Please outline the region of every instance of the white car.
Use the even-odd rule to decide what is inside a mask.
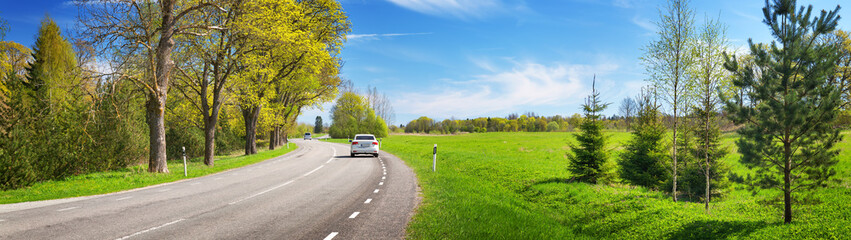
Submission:
[[[350,140],[351,144],[350,156],[353,157],[357,154],[370,154],[375,157],[379,157],[379,143],[375,136],[371,134],[356,134],[353,140]]]
[[[312,134],[308,132],[304,134],[304,140],[310,140],[312,139],[311,135]]]

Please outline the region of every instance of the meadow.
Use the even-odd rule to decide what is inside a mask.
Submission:
[[[168,162],[169,173],[148,173],[146,163],[114,171],[100,172],[74,176],[61,180],[40,182],[28,187],[0,192],[0,204],[74,197],[102,194],[116,192],[186,179],[199,177],[256,163],[291,152],[298,147],[292,143],[289,148],[284,146],[275,150],[267,151],[262,150],[253,155],[217,156],[214,166],[210,167],[203,164],[203,157],[187,159],[188,176],[184,176],[184,165],[182,160],[173,160]]]
[[[796,193],[797,202],[793,206],[793,224],[783,224],[780,191],[763,190],[752,192],[745,183],[733,182],[722,199],[713,199],[710,213],[706,212],[702,202],[675,202],[665,193],[617,183],[596,185],[570,182],[565,153],[569,150],[567,143],[574,140],[571,133],[481,133],[445,136],[394,135],[383,140],[382,149],[401,158],[416,172],[423,195],[423,201],[408,228],[408,237],[414,239],[715,239],[723,238],[736,239],[848,239],[851,235],[851,145],[849,132],[844,132],[845,138],[838,146],[842,151],[836,166],[837,174],[828,188]],[[739,163],[733,142],[738,136],[726,134],[723,141],[733,151],[724,160],[737,176],[745,176],[751,171]],[[617,158],[623,144],[629,139],[629,133],[610,131],[611,167],[617,167],[613,159]],[[438,143],[437,171],[432,173],[432,147]]]

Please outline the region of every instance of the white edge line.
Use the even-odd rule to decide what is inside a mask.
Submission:
[[[368,204],[373,200],[370,198],[368,199],[364,202],[364,204]]]
[[[234,202],[229,203],[229,205],[232,205],[251,198],[267,193],[281,187],[285,186],[294,182],[294,180],[291,180],[287,182],[277,186],[271,188],[266,190],[252,195],[236,201]]]
[[[116,199],[116,201],[119,201],[129,199],[134,197],[131,196],[126,196],[128,197],[124,197]]]
[[[4,219],[0,219],[0,223],[1,222],[7,221]]]
[[[55,211],[60,212],[70,210],[80,208],[78,207],[74,206],[76,207],[70,207],[57,210]]]
[[[158,226],[154,227],[141,231],[135,233],[130,235],[119,238],[116,240],[122,240],[126,239],[151,231],[170,225],[186,220],[184,219],[179,219],[174,221]]]
[[[324,240],[331,240],[339,233],[337,232],[334,232],[330,233],[326,238],[325,236]]]
[[[325,166],[323,165],[320,166],[313,170],[303,175],[304,176],[306,177],[307,176],[315,172]]]
[[[358,216],[360,212],[354,212],[353,214],[349,216],[349,219],[353,219],[357,217]]]

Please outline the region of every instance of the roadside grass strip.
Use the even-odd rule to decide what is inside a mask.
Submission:
[[[116,192],[165,183],[179,180],[199,177],[256,163],[285,154],[298,148],[293,143],[290,148],[284,147],[269,151],[262,151],[257,154],[251,155],[217,157],[215,165],[211,167],[204,165],[202,157],[187,159],[188,176],[184,177],[182,160],[170,160],[168,164],[170,173],[147,173],[147,163],[114,171],[94,173],[69,177],[64,180],[40,182],[26,188],[4,191],[0,191],[0,204],[64,198],[102,194]]]
[[[407,238],[412,239],[726,239],[845,239],[851,235],[851,149],[849,131],[844,131],[844,140],[836,147],[841,150],[838,163],[834,168],[837,173],[828,187],[808,192],[797,192],[793,224],[782,224],[782,192],[771,190],[762,190],[752,193],[745,184],[733,180],[724,197],[710,203],[711,213],[707,214],[700,200],[673,202],[667,193],[618,183],[597,185],[570,182],[566,154],[569,150],[567,143],[576,141],[571,133],[479,133],[450,136],[422,136],[396,135],[383,139],[385,143],[382,149],[402,159],[415,171],[424,198],[407,230]],[[729,133],[724,135],[723,145],[730,147],[731,154],[723,159],[737,176],[743,177],[754,172],[740,164],[734,141],[739,137]],[[613,174],[618,170],[615,161],[622,150],[621,145],[629,139],[629,132],[607,132],[611,157],[606,165]],[[432,172],[432,147],[438,143],[437,172]]]

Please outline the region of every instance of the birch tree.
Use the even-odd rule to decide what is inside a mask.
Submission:
[[[677,202],[677,148],[677,133],[679,126],[679,118],[681,111],[685,109],[687,105],[687,95],[691,88],[692,82],[688,73],[693,63],[692,44],[695,38],[693,25],[694,19],[693,11],[689,6],[689,0],[668,0],[665,9],[659,11],[660,19],[656,22],[658,38],[652,41],[645,49],[644,55],[641,59],[651,82],[658,91],[659,95],[667,102],[672,112],[673,121],[672,160],[672,177],[673,185],[672,190],[673,200]]]

